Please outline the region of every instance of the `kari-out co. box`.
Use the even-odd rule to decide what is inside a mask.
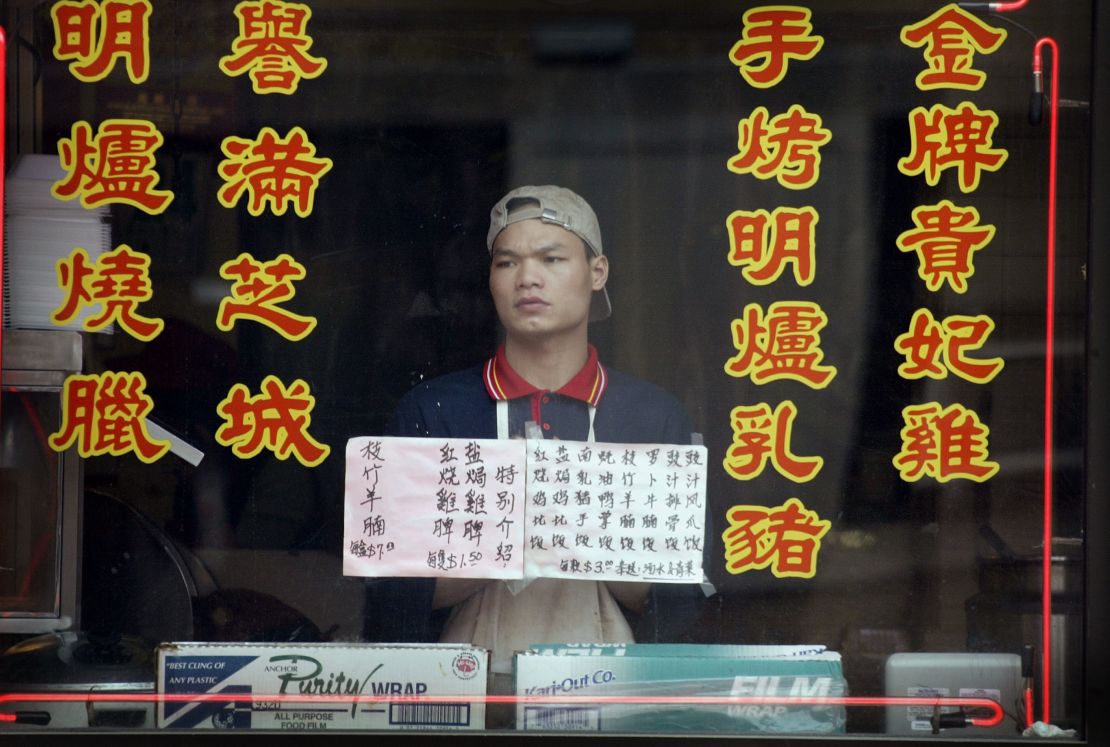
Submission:
[[[171,729],[272,729],[309,731],[362,729],[484,729],[485,707],[481,697],[487,693],[488,651],[467,645],[243,643],[168,643],[157,649],[157,691],[175,697],[158,704],[158,726]],[[289,697],[298,695],[351,697],[310,703]],[[220,694],[220,699],[180,699],[191,694]]]
[[[521,730],[575,730],[609,732],[680,732],[829,734],[844,732],[846,720],[844,705],[758,702],[765,696],[832,698],[848,694],[839,655],[822,647],[635,644],[624,645],[537,645],[515,656],[516,694],[523,699],[517,704],[516,725]],[[707,697],[707,701],[679,703],[651,702],[650,697],[694,697]],[[582,698],[581,702],[543,702],[546,696],[573,696]],[[745,702],[712,702],[713,697],[747,697]],[[590,702],[590,696],[605,696],[607,702]]]

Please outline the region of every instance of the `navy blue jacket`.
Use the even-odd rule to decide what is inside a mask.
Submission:
[[[483,367],[479,366],[443,376],[418,385],[402,398],[395,411],[390,435],[413,437],[496,438],[495,401],[487,394],[483,380]],[[608,383],[595,416],[595,440],[599,442],[690,444],[691,427],[684,409],[677,399],[659,387],[606,367]],[[536,418],[541,426],[546,425],[544,437],[565,440],[586,441],[588,427],[587,404],[575,399],[550,393],[543,397],[551,401],[537,403],[540,417]],[[523,436],[523,424],[535,414],[531,396],[510,400],[509,437]]]

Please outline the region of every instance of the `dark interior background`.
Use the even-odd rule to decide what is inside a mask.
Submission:
[[[1027,122],[1033,36],[1054,35],[1062,49],[1056,335],[1056,528],[1062,565],[1077,566],[1084,535],[1085,329],[1090,123],[1091,2],[1034,3],[1014,17],[986,19],[1010,34],[1001,51],[974,59],[989,78],[981,91],[918,91],[913,82],[925,59],[899,41],[899,29],[934,12],[936,2],[809,2],[824,47],[812,61],[790,63],[785,81],[766,91],[748,87],[727,57],[749,4],[556,0],[538,3],[312,0],[311,53],[328,59],[327,71],[289,96],[254,94],[246,77],[226,78],[216,65],[237,31],[232,2],[154,0],[149,80],[133,86],[119,68],[103,82],[82,85],[53,56],[48,3],[5,3],[5,14],[29,14],[35,33],[19,40],[20,54],[33,56],[44,96],[18,152],[53,153],[74,122],[129,116],[154,120],[167,141],[158,154],[158,174],[176,200],[158,217],[126,207],[113,208],[113,241],[150,254],[154,298],[140,309],[167,322],[150,344],[119,334],[86,334],[86,371],[137,370],[146,376],[156,419],[206,453],[197,469],[171,455],[150,466],[129,456],[86,459],[85,489],[128,506],[175,545],[213,590],[264,593],[332,639],[359,637],[362,614],[359,581],[340,577],[343,451],[347,438],[382,432],[397,399],[419,380],[484,361],[498,341],[497,321],[486,289],[488,209],[503,193],[522,183],[558,183],[576,190],[595,206],[612,266],[613,317],[590,330],[605,363],[668,388],[684,402],[709,451],[709,499],[718,535],[707,539],[706,568],[718,594],[643,623],[665,640],[740,643],[822,643],[840,652],[854,693],[880,692],[883,658],[894,651],[1015,651],[1037,640],[1025,566],[1040,553],[1048,124]],[[320,155],[333,159],[309,217],[252,215],[218,204],[220,141],[228,135],[255,136],[262,126],[305,129]],[[783,381],[761,386],[726,375],[731,323],[747,303],[814,300],[829,314],[822,348],[837,377],[822,391]],[[307,381],[317,402],[310,433],[333,450],[314,470],[264,453],[242,461],[214,441],[218,404],[235,382],[254,390],[266,374]],[[965,196],[947,171],[935,188],[898,172],[897,160],[909,153],[909,110],[965,100],[999,114],[995,145],[1008,149],[1009,162]],[[989,482],[903,482],[892,467],[905,405],[932,400],[969,406],[990,426],[991,457],[1002,470]],[[777,579],[766,571],[728,575],[719,534],[732,504],[780,505],[793,495],[830,522],[813,580]],[[819,115],[834,137],[822,150],[821,180],[803,192],[730,172],[725,164],[737,151],[737,123],[759,105],[776,114],[796,103]],[[998,326],[981,355],[1004,357],[1007,366],[989,385],[899,378],[893,342],[920,306],[936,315],[989,314]],[[751,286],[727,261],[730,211],[813,205],[818,212],[816,281],[801,289],[789,273],[768,287]],[[221,264],[244,250],[263,260],[288,252],[308,270],[288,308],[319,320],[311,336],[292,344],[261,325],[240,321],[229,334],[216,329]],[[998,233],[978,257],[968,293],[928,292],[917,275],[917,259],[895,246],[915,207],[943,199],[974,207]],[[736,482],[719,466],[731,439],[729,413],[736,405],[789,399],[799,407],[792,449],[826,459],[817,479],[797,486],[769,469],[753,481]],[[1080,608],[1064,599],[1068,691],[1078,693]],[[252,617],[266,607],[244,605],[232,616],[240,635],[274,636]],[[87,574],[85,596],[106,594],[114,581]],[[850,731],[878,728],[875,714],[851,714]],[[1063,697],[1065,726],[1081,713],[1075,694]],[[222,633],[199,621],[195,635]],[[135,587],[160,583],[145,573]]]

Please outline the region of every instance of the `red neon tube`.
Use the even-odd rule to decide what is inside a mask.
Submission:
[[[1044,477],[1044,514],[1042,588],[1042,720],[1050,724],[1051,574],[1052,530],[1052,441],[1056,193],[1059,59],[1058,46],[1053,39],[1046,37],[1038,40],[1034,50],[1034,72],[1042,72],[1042,47],[1051,46],[1053,57],[1051,92],[1048,206],[1046,327]],[[833,698],[795,697],[652,697],[580,698],[573,696],[484,696],[475,700],[491,703],[541,702],[546,703],[579,702],[606,703],[688,704],[692,703],[773,705],[791,704],[863,706],[906,705],[958,706],[990,709],[993,715],[988,718],[969,718],[968,723],[973,726],[992,726],[1002,722],[1003,712],[998,703],[987,699],[966,698],[852,697]],[[359,698],[321,696],[199,695],[87,694],[44,693],[22,694],[0,694],[0,703],[26,701],[45,702],[79,701],[126,702],[217,700],[296,700],[302,702],[320,699],[326,702],[353,702]],[[4,82],[6,78],[6,36],[0,26],[0,207],[4,196],[4,136],[6,128]],[[1016,10],[1025,6],[1029,0],[1017,0],[1013,2],[992,4],[991,9],[997,12]],[[421,699],[399,695],[395,698],[374,697],[375,702],[413,702]],[[0,278],[3,270],[3,212],[0,208]],[[16,714],[0,714],[0,722],[14,722]],[[0,365],[2,365],[2,327],[0,327]]]
[[[6,146],[5,142],[6,124],[6,93],[5,89],[6,75],[6,37],[4,28],[0,25],[0,305],[2,305],[4,242],[4,217],[6,169],[5,156]],[[3,368],[3,326],[2,319],[0,319],[0,373]]]
[[[325,695],[234,693],[73,693],[47,692],[0,694],[0,706],[11,703],[79,702],[148,703],[197,702],[287,702],[308,704],[407,703],[471,703],[504,704],[528,703],[568,705],[634,704],[641,705],[791,705],[866,706],[959,707],[990,710],[990,717],[968,717],[965,725],[976,727],[990,727],[1001,723],[1005,715],[1000,703],[986,698],[968,697],[940,697],[854,696],[832,697],[810,696],[588,696],[566,695],[465,695],[451,696],[405,695],[391,696],[369,695]]]
[[[1050,46],[1053,59],[1051,80],[1047,234],[1046,245],[1046,343],[1044,379],[1044,451],[1042,563],[1042,650],[1041,681],[1042,685],[1041,710],[1043,722],[1050,723],[1051,637],[1052,592],[1051,588],[1053,499],[1052,474],[1054,346],[1055,271],[1057,192],[1057,175],[1059,51],[1057,42],[1052,37],[1042,37],[1035,43],[1033,58],[1034,79],[1039,83],[1043,74],[1043,49]],[[992,3],[989,8],[996,12],[1014,11],[1025,6],[1029,0],[1015,0],[1011,2]]]
[[[1059,107],[1058,87],[1060,62],[1058,44],[1050,37],[1043,37],[1034,44],[1033,74],[1039,78],[1043,70],[1042,56],[1044,47],[1051,47],[1053,61],[1051,80],[1047,232],[1046,247],[1046,313],[1044,389],[1044,482],[1042,572],[1042,696],[1041,705],[1042,721],[1050,724],[1050,671],[1052,594],[1051,583],[1052,553],[1053,488],[1052,483],[1053,410],[1055,271],[1057,191],[1057,172],[1058,111]]]
[[[961,2],[957,3],[960,7],[968,9],[984,9],[991,12],[1008,12],[1018,10],[1027,5],[1029,0],[1013,0],[1008,2]]]

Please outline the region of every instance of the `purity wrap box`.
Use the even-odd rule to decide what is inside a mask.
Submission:
[[[843,705],[732,703],[589,702],[589,697],[715,697],[744,696],[835,697],[848,695],[839,655],[817,647],[632,644],[625,646],[540,644],[515,656],[516,694],[523,699],[517,704],[517,728],[523,730],[576,730],[610,732],[683,732],[817,734],[844,733],[846,719]],[[562,703],[542,702],[546,696],[572,696],[583,701]]]
[[[173,729],[273,729],[308,731],[366,729],[484,729],[488,663],[487,650],[460,644],[432,644],[170,643],[159,646],[157,660],[157,691],[172,698],[158,704],[158,726]],[[220,694],[220,699],[182,698],[194,694]],[[317,700],[298,701],[295,696],[306,696]]]

